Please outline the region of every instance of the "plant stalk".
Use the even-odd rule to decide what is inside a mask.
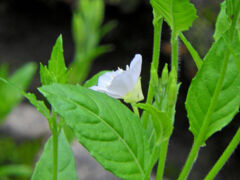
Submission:
[[[162,180],[163,178],[165,166],[166,159],[167,155],[169,140],[166,141],[161,144],[161,145],[159,157],[158,167],[157,169],[157,173],[156,180]]]
[[[56,113],[54,112],[53,111],[52,124],[52,128],[53,144],[53,176],[52,180],[57,180],[57,176],[58,176],[57,172],[58,166],[57,168],[58,162],[58,137],[57,124],[56,120],[57,121]]]
[[[224,152],[218,160],[210,171],[204,179],[205,180],[213,180],[218,173],[224,165],[228,159],[229,159],[233,152],[236,148],[238,145],[240,141],[240,128],[239,128],[231,141],[227,147]]]
[[[147,97],[146,104],[150,104],[152,103],[154,94],[153,89],[153,82],[154,76],[157,77],[158,77],[158,69],[160,53],[161,35],[162,30],[162,26],[163,18],[161,18],[161,19],[153,21],[154,30],[154,34],[153,51],[153,56],[151,65],[150,76],[150,80]],[[147,128],[148,120],[149,113],[145,112],[143,115],[143,127]]]
[[[211,100],[210,105],[207,112],[205,117],[203,121],[203,124],[198,135],[195,140],[189,155],[183,169],[181,172],[179,178],[178,176],[178,180],[183,180],[187,179],[188,176],[198,155],[199,150],[205,139],[205,134],[208,127],[208,125],[209,119],[216,106],[217,102],[222,86],[226,72],[230,54],[228,50],[225,54],[224,60],[220,74],[213,96]]]

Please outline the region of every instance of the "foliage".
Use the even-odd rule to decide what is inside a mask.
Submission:
[[[195,7],[187,0],[150,0],[153,10],[154,41],[153,50],[153,60],[150,71],[149,88],[146,103],[130,102],[133,112],[117,98],[124,98],[122,97],[106,96],[99,86],[99,92],[93,91],[90,87],[97,84],[100,78],[106,88],[125,71],[119,70],[110,73],[103,78],[104,71],[99,72],[83,85],[70,85],[68,80],[75,84],[84,80],[89,70],[91,62],[100,52],[104,52],[109,48],[97,46],[104,30],[100,28],[103,20],[103,12],[104,6],[103,1],[97,0],[79,1],[79,11],[74,12],[73,25],[73,30],[76,47],[76,53],[75,60],[68,70],[65,65],[61,35],[57,40],[47,67],[41,65],[40,75],[42,86],[38,89],[47,100],[51,107],[47,107],[43,101],[38,101],[34,94],[26,93],[25,97],[47,118],[52,135],[45,145],[42,155],[35,168],[32,178],[33,180],[44,179],[77,179],[74,158],[69,142],[66,137],[64,129],[65,125],[72,130],[76,138],[103,167],[122,179],[131,180],[149,180],[154,165],[158,160],[157,174],[156,179],[163,179],[169,142],[173,130],[175,119],[175,110],[180,83],[177,82],[179,67],[178,42],[179,36],[186,45],[198,68],[198,72],[192,81],[187,94],[186,107],[191,131],[194,137],[193,145],[185,164],[178,178],[180,180],[186,180],[198,155],[200,148],[205,145],[208,138],[229,124],[238,111],[240,104],[240,67],[240,50],[240,0],[226,0],[222,3],[221,8],[216,24],[216,30],[214,36],[215,41],[202,61],[195,49],[182,33],[190,28],[197,16]],[[160,36],[163,19],[171,27],[171,68],[165,65],[159,78],[158,73],[161,36]],[[240,128],[216,164],[206,177],[207,180],[214,178],[240,142]],[[0,74],[4,79],[6,76],[6,67],[1,67]],[[119,82],[113,85],[120,91],[124,88]],[[121,82],[129,84],[129,78],[121,77]],[[141,114],[138,110],[138,107],[144,110]],[[75,75],[80,71],[80,76]],[[106,32],[112,28],[108,27]]]
[[[27,89],[35,73],[36,69],[36,65],[33,63],[28,63],[20,68],[13,74],[10,76],[8,76],[8,70],[6,65],[0,65],[0,78],[4,78],[10,82],[10,84],[0,81],[0,100],[1,98],[0,105],[0,123],[3,121],[6,116],[23,98],[23,97],[19,90],[14,87],[16,87],[25,90]]]
[[[74,61],[70,64],[69,73],[69,82],[74,84],[78,83],[82,83],[86,79],[90,69],[93,60],[100,55],[109,51],[113,48],[108,45],[99,45],[100,40],[102,39],[104,35],[108,33],[116,24],[114,21],[110,22],[104,25],[102,25],[104,17],[104,0],[78,0],[77,8],[73,10],[72,29],[73,37],[75,45],[75,52]]]

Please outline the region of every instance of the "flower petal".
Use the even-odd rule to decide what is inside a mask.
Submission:
[[[134,58],[133,59],[130,64],[130,68],[129,70],[131,71],[129,79],[130,77],[135,85],[136,84],[140,75],[141,71],[142,63],[142,56],[140,54],[136,54]]]
[[[103,93],[104,93],[111,97],[118,99],[119,99],[123,97],[119,95],[114,93],[114,92],[109,91],[108,89],[97,86],[93,86],[89,88],[89,89]]]
[[[114,72],[107,72],[103,74],[99,77],[98,82],[98,86],[101,87],[105,87],[105,88],[109,86],[114,76],[113,75]]]
[[[112,80],[111,84],[108,89],[111,91],[116,93],[122,96],[123,97],[129,92],[133,89],[139,78],[141,70],[142,60],[142,56],[139,54],[137,54],[133,59],[130,64],[130,68],[118,75]]]
[[[129,71],[124,71],[113,79],[111,84],[108,88],[108,90],[117,93],[115,94],[119,94],[122,98],[123,97],[128,93],[126,92],[132,91],[130,90],[134,87],[134,83],[131,78],[129,79],[130,75],[131,76]]]

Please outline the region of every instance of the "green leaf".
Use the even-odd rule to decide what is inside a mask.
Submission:
[[[78,180],[76,172],[75,162],[73,154],[71,147],[68,142],[63,131],[62,130],[58,136],[58,175],[57,180],[68,180],[66,179],[73,180]],[[36,166],[32,177],[31,180],[50,180],[52,179],[53,167],[53,142],[52,136],[47,142],[45,145],[44,150],[41,157]]]
[[[26,165],[16,164],[12,165],[8,165],[0,166],[0,177],[14,176],[21,177],[30,177],[32,173],[32,168]]]
[[[98,84],[98,78],[102,75],[107,72],[111,72],[106,70],[105,71],[101,71],[94,75],[91,79],[87,80],[83,86],[87,88],[89,88],[90,87]]]
[[[29,100],[31,104],[35,106],[38,111],[45,117],[49,120],[50,118],[50,112],[49,110],[43,101],[38,100],[35,95],[36,94],[29,93],[25,93],[25,97]]]
[[[204,59],[204,63],[193,80],[189,89],[186,102],[186,106],[188,114],[190,125],[190,129],[195,138],[199,135],[200,131],[204,137],[202,139],[203,143],[214,133],[220,130],[227,125],[238,111],[240,102],[240,76],[239,72],[236,67],[232,56],[228,57],[226,51],[226,46],[223,38],[222,38],[215,42],[210,50]]]
[[[65,65],[65,63],[63,51],[63,47],[62,36],[60,35],[57,40],[53,48],[52,52],[51,57],[48,63],[48,68],[45,66],[41,65],[40,67],[40,71],[41,83],[44,85],[50,84],[55,82],[60,83],[67,83],[68,77],[67,69]]]
[[[200,69],[202,64],[203,63],[201,58],[200,57],[198,53],[187,39],[181,32],[179,36],[187,48],[193,59],[198,69]]]
[[[139,103],[139,104],[136,105],[142,109],[146,110],[148,112],[152,115],[152,120],[153,124],[156,134],[156,143],[159,144],[163,142],[164,141],[168,140],[168,139],[172,133],[173,127],[171,119],[169,118],[165,112],[160,111],[153,106],[152,105]]]
[[[32,63],[29,63],[23,66],[15,72],[12,76],[7,79],[10,83],[10,84],[2,82],[0,82],[0,100],[1,98],[0,105],[0,121],[10,112],[13,107],[14,107],[22,100],[23,96],[21,90],[26,90],[30,83],[36,70],[36,64]],[[9,85],[12,84],[13,86]],[[15,86],[16,88],[12,87]]]
[[[149,148],[149,144],[146,139],[145,132],[138,117],[119,101],[101,93],[76,85],[77,86],[69,85],[54,84],[49,86],[44,86],[38,89],[46,97],[51,104],[54,110],[64,118],[68,126],[72,128],[74,133],[82,145],[86,147],[92,156],[106,169],[112,172],[117,176],[123,179],[130,180],[143,180],[144,178],[150,155]]]
[[[190,3],[189,0],[152,0],[150,1],[153,8],[154,12],[158,14],[158,16],[163,16],[165,20],[171,28],[173,30],[178,33],[182,31],[185,31],[189,29],[192,25],[193,21],[197,18],[196,11],[196,10],[193,4]]]
[[[41,84],[45,85],[50,84],[56,81],[55,77],[54,79],[54,74],[53,74],[49,71],[47,66],[44,66],[41,62],[40,64],[40,74]]]
[[[240,2],[237,0],[225,0],[221,5],[221,10],[218,16],[214,36],[215,42],[219,39],[224,36],[224,39],[228,49],[230,51],[234,58],[236,64],[239,70],[240,70],[240,20],[239,14],[240,10]],[[234,20],[235,22],[237,24],[234,24]]]
[[[225,33],[230,29],[232,22],[232,20],[230,16],[229,17],[226,11],[227,7],[227,6],[225,1],[221,3],[221,10],[217,18],[216,24],[215,31],[213,36],[215,40],[216,41],[222,37],[224,33]]]

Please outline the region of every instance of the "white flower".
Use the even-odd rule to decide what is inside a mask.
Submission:
[[[135,102],[139,101],[143,99],[142,91],[141,88],[140,77],[142,62],[142,57],[140,54],[136,54],[130,64],[130,68],[127,64],[126,70],[125,70],[118,68],[118,70],[110,72],[107,72],[100,76],[98,80],[98,84],[99,85],[90,87],[90,89],[101,92],[107,94],[107,95],[117,99],[123,98],[127,96],[129,101],[130,94],[133,89],[134,91],[134,97],[136,100],[136,93],[138,94],[138,98]],[[134,86],[138,85],[138,87],[137,88]],[[140,84],[140,89],[139,87]]]

